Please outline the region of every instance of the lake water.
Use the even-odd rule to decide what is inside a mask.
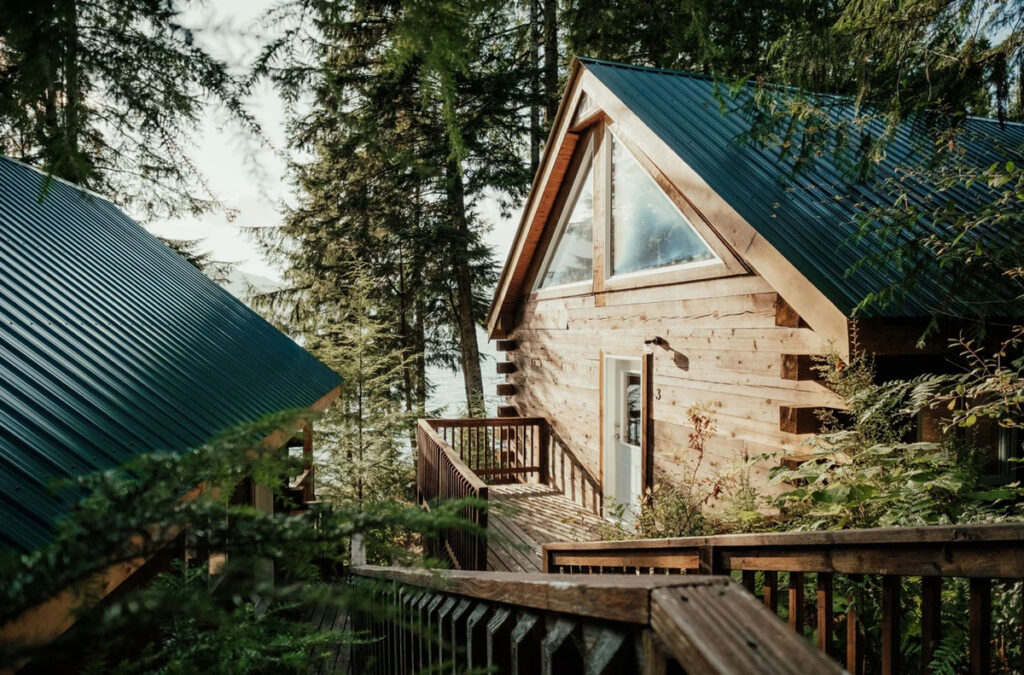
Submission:
[[[428,399],[428,408],[439,417],[463,417],[467,408],[463,376],[461,369],[454,372],[445,368],[432,367],[427,370],[428,379],[435,387]],[[499,398],[496,393],[496,385],[504,380],[504,376],[496,374],[495,360],[504,360],[504,354],[496,351],[494,342],[488,342],[485,330],[478,327],[477,331],[478,343],[481,355],[481,366],[484,388],[486,412],[488,416],[495,416]]]

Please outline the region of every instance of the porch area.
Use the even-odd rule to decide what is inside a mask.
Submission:
[[[487,505],[467,506],[462,516],[487,530],[487,537],[456,530],[443,533],[437,540],[425,542],[427,552],[461,570],[516,572],[541,572],[543,567],[542,546],[554,542],[584,542],[605,539],[609,533],[600,514],[600,490],[596,481],[561,445],[544,418],[421,419],[418,429],[417,494],[422,505],[452,499],[472,498]]]

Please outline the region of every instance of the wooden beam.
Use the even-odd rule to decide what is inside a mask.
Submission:
[[[517,367],[514,361],[496,361],[496,370],[498,374],[511,374],[517,372]]]
[[[499,418],[519,417],[519,413],[515,406],[497,406],[497,414]]]
[[[517,388],[515,384],[507,383],[500,383],[495,386],[498,396],[513,396],[517,393]]]
[[[780,375],[782,379],[798,381],[823,381],[821,374],[817,369],[814,356],[806,354],[781,354],[781,368]]]
[[[779,427],[781,431],[794,434],[818,433],[821,428],[821,422],[816,412],[820,408],[803,406],[788,406],[782,405],[780,409],[780,420]]]
[[[781,296],[777,296],[775,304],[776,314],[775,321],[775,325],[781,327],[789,327],[793,328],[806,327],[807,325],[793,307],[788,304]]]
[[[508,352],[515,351],[517,348],[517,344],[515,340],[507,339],[500,340],[495,340],[495,348],[497,351]]]

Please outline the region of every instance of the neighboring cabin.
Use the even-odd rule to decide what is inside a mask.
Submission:
[[[818,427],[814,410],[844,405],[815,375],[810,358],[830,350],[848,360],[851,349],[851,317],[862,298],[896,280],[886,269],[852,266],[881,244],[878,240],[850,241],[858,212],[892,199],[862,184],[849,184],[827,156],[797,176],[774,150],[736,142],[750,126],[738,109],[722,115],[713,80],[700,76],[583,59],[574,61],[566,90],[491,307],[488,333],[508,354],[497,370],[506,374],[504,415],[546,417],[559,455],[552,459],[584,467],[562,490],[586,500],[587,487],[629,503],[664,474],[677,475],[688,454],[688,407],[708,403],[719,427],[702,463],[706,471],[768,452],[777,457],[752,468],[756,482],[783,456],[807,452],[800,443]],[[937,309],[972,299],[946,294],[950,279],[928,279],[897,302],[858,313],[859,342],[877,357],[881,377],[906,376],[940,366],[948,334],[936,334],[923,351],[914,344]],[[995,146],[1018,148],[1024,143],[1023,126],[969,119],[969,160],[984,166],[1006,157]],[[914,147],[914,131],[905,126],[877,175],[892,177]],[[1006,301],[1003,315],[1020,318],[1020,308]],[[929,186],[915,185],[917,198],[928,200]],[[969,202],[955,191],[942,197]]]
[[[49,541],[54,523],[69,511],[68,497],[50,492],[51,481],[110,468],[148,451],[185,451],[200,445],[222,430],[283,410],[326,407],[339,394],[340,377],[147,232],[107,200],[11,160],[0,158],[0,547],[27,552]],[[4,625],[0,638],[62,631],[70,622],[66,606],[53,606],[24,625]],[[291,447],[293,435],[311,463],[312,445],[311,426],[296,419],[295,429],[282,429],[282,441]],[[236,496],[262,509],[273,509],[272,493],[246,482]],[[312,499],[312,465],[290,494],[296,502]],[[108,591],[120,584],[135,568],[114,572],[107,580]]]

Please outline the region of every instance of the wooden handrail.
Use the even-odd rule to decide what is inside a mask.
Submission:
[[[468,467],[479,476],[486,476],[491,483],[505,483],[525,480],[528,475],[536,474],[540,483],[548,483],[549,467],[548,449],[550,444],[546,419],[539,417],[524,418],[495,418],[431,419],[423,420]]]
[[[517,673],[584,671],[599,673],[664,672],[675,663],[686,672],[715,673],[839,673],[838,665],[814,650],[727,577],[673,577],[610,575],[567,575],[554,579],[549,575],[417,570],[363,566],[353,569],[357,579],[377,585],[373,610],[354,613],[354,627],[372,638],[353,648],[353,671],[364,673],[424,672],[442,665],[446,671],[465,672],[472,669]]]
[[[927,672],[928,661],[939,639],[943,578],[969,578],[970,616],[965,618],[965,628],[970,638],[970,672],[982,674],[990,670],[992,632],[991,605],[993,581],[1024,579],[1024,523],[992,524],[731,535],[624,541],[550,543],[543,546],[543,568],[547,573],[630,574],[738,574],[751,594],[760,585],[764,605],[774,611],[778,610],[781,574],[787,579],[789,622],[799,633],[808,622],[816,628],[819,649],[831,652],[836,638],[833,590],[840,575],[848,580],[846,588],[862,587],[866,576],[877,577],[881,588],[881,654],[866,655],[862,629],[865,616],[858,617],[857,603],[852,603],[840,620],[846,623],[846,666],[852,672],[862,672],[868,657],[876,659],[884,673],[899,671],[902,578],[921,577],[922,672]],[[804,589],[812,574],[817,591],[815,620],[809,619]]]
[[[426,435],[437,445],[444,456],[447,463],[476,491],[487,488],[486,483],[478,477],[474,471],[467,465],[451,447],[448,443],[443,440],[429,424],[422,424],[428,420],[421,420],[421,428]]]
[[[418,460],[417,473],[417,488],[419,501],[424,507],[435,501],[471,498],[480,501],[488,500],[488,487],[459,457],[425,420],[421,420],[417,429]],[[482,533],[465,528],[447,528],[435,539],[425,541],[427,552],[434,557],[446,559],[457,569],[481,570],[486,569],[487,550],[485,537]],[[483,530],[487,524],[487,507],[476,504],[466,506],[461,514],[468,522]]]
[[[544,545],[544,569],[549,572],[568,571],[570,567],[619,567],[642,568],[654,572],[687,570],[702,571],[701,564],[709,565],[708,573],[736,570],[768,570],[854,574],[890,574],[912,576],[943,576],[1024,579],[1024,523],[851,530],[721,535],[716,536],[642,540],[552,543]]]

